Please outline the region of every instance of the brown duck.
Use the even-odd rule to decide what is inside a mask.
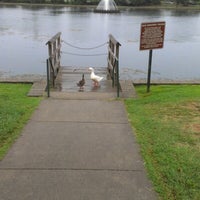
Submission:
[[[84,74],[82,74],[82,78],[77,84],[77,86],[81,87],[80,88],[80,90],[84,88],[85,83]]]

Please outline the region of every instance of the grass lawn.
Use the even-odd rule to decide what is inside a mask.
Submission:
[[[130,122],[134,128],[134,130],[137,140],[141,147],[141,152],[144,159],[146,168],[149,176],[152,181],[156,191],[160,194],[160,199],[187,200],[195,200],[200,199],[200,86],[196,85],[181,85],[171,86],[151,86],[151,91],[148,95],[146,92],[146,86],[137,86],[136,89],[139,95],[139,99],[129,99],[125,100]]]
[[[30,117],[32,113],[38,105],[41,99],[42,98],[28,97],[26,96],[32,85],[28,84],[0,84],[0,159],[2,159],[5,154],[14,141],[19,135],[24,125]]]

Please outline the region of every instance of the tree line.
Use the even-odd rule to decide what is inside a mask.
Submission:
[[[0,0],[0,2],[20,3],[24,3],[41,4],[41,3],[46,4],[46,3],[53,4],[64,4],[83,5],[96,5],[101,1],[99,0]],[[115,0],[116,4],[119,6],[142,6],[153,5],[157,5],[161,4],[161,0]],[[195,2],[200,1],[198,0],[165,0],[168,1],[170,3],[180,4],[184,5],[195,4]]]

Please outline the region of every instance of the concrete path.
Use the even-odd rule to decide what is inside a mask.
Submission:
[[[5,157],[0,163],[0,199],[3,200],[148,200],[153,200],[158,198],[153,190],[150,182],[147,178],[143,163],[139,153],[139,149],[128,121],[126,112],[122,101],[118,101],[110,99],[94,100],[70,100],[50,98],[42,101],[39,107],[23,130],[22,134]]]

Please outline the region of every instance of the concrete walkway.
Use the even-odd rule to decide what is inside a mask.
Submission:
[[[5,157],[0,163],[0,199],[3,200],[148,200],[153,200],[158,198],[153,190],[150,182],[147,178],[143,163],[139,153],[139,149],[128,121],[127,116],[123,102],[112,99],[74,100],[59,99],[51,97],[42,101],[39,107],[23,130],[21,135]]]

